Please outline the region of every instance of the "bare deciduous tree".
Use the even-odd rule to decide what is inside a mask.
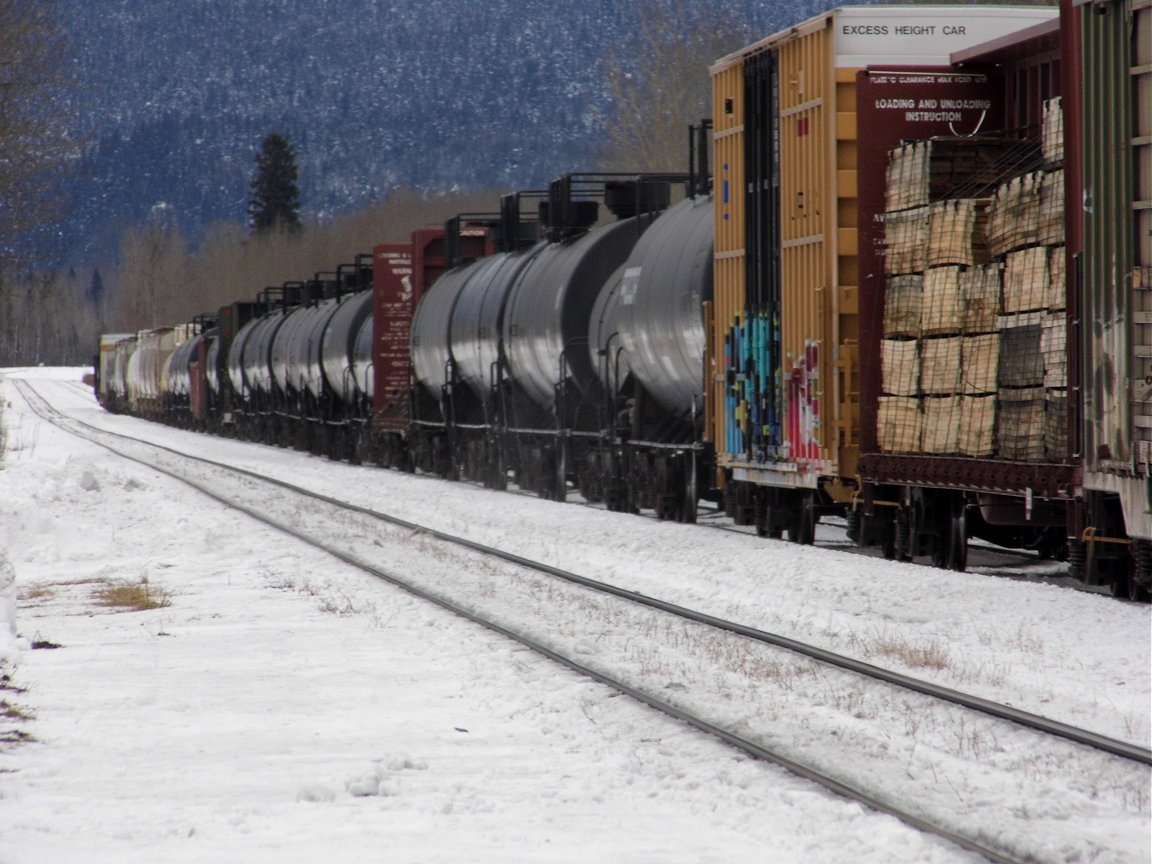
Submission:
[[[678,171],[687,168],[688,126],[711,116],[711,85],[708,68],[711,63],[749,40],[748,28],[729,7],[689,0],[648,0],[639,11],[644,20],[635,46],[616,52],[601,64],[615,109],[607,119],[603,157],[606,170]]]

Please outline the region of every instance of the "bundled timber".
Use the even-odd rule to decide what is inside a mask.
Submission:
[[[1051,247],[1048,251],[1048,287],[1047,308],[1054,311],[1066,309],[1066,250],[1064,245]]]
[[[995,393],[998,385],[1000,337],[996,332],[982,335],[964,337],[962,341],[961,366],[961,390],[966,395],[986,395]]]
[[[1063,388],[1067,386],[1067,322],[1065,312],[1046,314],[1041,325],[1041,350],[1044,368],[1044,386],[1048,388]]]
[[[1002,388],[1042,387],[1044,379],[1044,365],[1041,351],[1042,313],[1001,316],[999,363],[999,383]]]
[[[957,395],[937,397],[926,397],[923,401],[923,411],[922,452],[940,455],[954,454],[959,452],[962,408],[962,397]]]
[[[923,299],[923,285],[924,277],[919,273],[899,276],[889,277],[886,283],[884,319],[884,334],[885,338],[898,337],[915,337],[920,336]]]
[[[1065,184],[1064,173],[1062,169],[1043,174],[1039,191],[1038,239],[1041,244],[1048,245],[1061,244],[1065,242]]]
[[[986,235],[988,199],[947,199],[930,205],[929,236],[926,263],[929,267],[952,264],[970,266],[986,263],[991,259]]]
[[[1047,459],[1051,461],[1062,461],[1068,457],[1067,391],[1062,389],[1049,389],[1046,394],[1046,402],[1044,432],[1044,448]]]
[[[882,391],[888,395],[913,397],[919,395],[920,362],[917,340],[882,340]]]
[[[901,453],[913,453],[921,451],[922,415],[920,408],[920,400],[906,397],[881,397],[879,401],[878,414],[878,442],[883,451]]]
[[[960,281],[964,313],[963,332],[967,334],[992,333],[997,330],[999,317],[1001,313],[1001,277],[1002,267],[998,262],[960,272]]]
[[[923,206],[947,198],[965,197],[962,192],[971,190],[977,193],[973,198],[988,193],[1006,175],[1005,160],[1019,159],[1020,142],[994,138],[937,138],[907,143],[890,151],[886,175],[886,208],[888,212]]]
[[[960,279],[960,268],[956,266],[930,268],[923,274],[923,295],[921,325],[921,334],[926,335],[952,335],[961,333],[964,325],[964,303]]]
[[[1049,256],[1047,247],[1033,246],[1008,254],[1005,258],[1005,267],[1003,277],[1003,313],[1010,314],[1049,308]]]
[[[1042,180],[1042,172],[1034,172],[1010,179],[997,188],[988,213],[987,238],[992,255],[1000,255],[1039,242],[1040,191]]]
[[[884,215],[885,235],[885,271],[888,276],[923,272],[925,266],[930,220],[930,209],[926,206],[903,211],[888,213]]]
[[[921,389],[922,394],[943,395],[953,395],[960,391],[962,337],[944,337],[922,340],[921,345],[920,369]]]
[[[999,392],[996,440],[998,454],[1001,458],[1024,461],[1042,461],[1045,453],[1045,415],[1046,401],[1044,388],[1003,389]]]
[[[969,457],[984,458],[993,455],[994,433],[996,418],[997,396],[993,394],[986,396],[963,396],[961,402],[961,411],[958,436],[958,452]]]
[[[1042,129],[1042,154],[1045,165],[1051,166],[1063,164],[1064,156],[1064,127],[1062,105],[1062,99],[1058,97],[1044,102],[1043,106]]]

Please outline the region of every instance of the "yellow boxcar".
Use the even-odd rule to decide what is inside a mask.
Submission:
[[[783,528],[808,542],[820,508],[850,499],[860,452],[859,370],[861,273],[878,259],[869,227],[882,210],[886,152],[903,138],[961,133],[984,121],[979,97],[964,100],[965,109],[945,109],[939,94],[979,85],[949,69],[951,53],[1053,18],[1056,10],[1033,7],[982,7],[978,18],[966,7],[866,6],[835,10],[771,36],[716,62],[712,68],[716,206],[714,302],[709,310],[707,435],[717,454],[717,478],[738,521],[755,521],[773,535]],[[785,509],[804,514],[800,522],[780,515]],[[862,183],[879,193],[863,201]]]

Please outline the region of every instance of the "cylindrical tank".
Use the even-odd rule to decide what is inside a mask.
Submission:
[[[292,347],[294,351],[298,349],[303,353],[293,359],[299,363],[303,374],[304,389],[314,397],[319,399],[325,387],[322,352],[324,336],[340,304],[335,298],[319,302],[302,333],[303,339]]]
[[[263,394],[270,395],[273,391],[273,385],[271,361],[271,349],[277,334],[284,324],[285,314],[283,310],[277,309],[257,320],[244,342],[242,359],[243,379],[248,391],[247,395]]]
[[[483,402],[491,389],[492,371],[499,358],[502,313],[509,293],[519,275],[546,244],[539,244],[529,252],[522,254],[498,254],[479,262],[459,293],[452,311],[450,327],[450,345],[458,376]]]
[[[129,363],[138,346],[138,337],[134,333],[124,337],[116,343],[108,391],[119,399],[125,399],[128,394],[127,380]]]
[[[130,399],[156,399],[160,394],[160,385],[161,373],[175,347],[175,334],[173,328],[161,328],[156,330],[141,331],[138,335],[138,347],[129,359],[127,370],[128,395]]]
[[[299,333],[306,327],[315,311],[315,306],[297,306],[287,311],[283,322],[270,347],[270,367],[273,380],[280,391],[286,394],[297,392],[303,387],[302,370],[295,368],[293,361],[293,345],[299,337]]]
[[[237,394],[244,398],[250,398],[250,387],[245,379],[244,368],[244,349],[248,339],[262,319],[254,318],[245,323],[236,334],[229,347],[226,366],[226,373],[233,389]]]
[[[206,378],[209,389],[213,395],[219,395],[221,384],[219,374],[219,358],[221,342],[220,334],[218,330],[209,334],[210,341],[206,356]]]
[[[197,348],[203,340],[203,334],[198,334],[181,343],[170,356],[168,360],[166,374],[162,376],[162,381],[166,382],[164,389],[167,394],[188,397],[190,390],[190,381],[189,364],[196,355]]]
[[[555,394],[555,387],[561,376],[562,357],[567,371],[581,392],[593,385],[595,374],[587,346],[590,318],[597,296],[614,271],[624,262],[640,235],[640,226],[635,218],[592,229],[571,242],[547,244],[520,273],[506,300],[502,325],[505,353],[511,378],[543,409],[552,410]]]
[[[372,313],[363,322],[356,336],[353,351],[353,374],[358,390],[370,401],[374,399],[373,349],[374,337],[374,326]]]
[[[479,261],[456,268],[441,275],[421,299],[413,317],[411,337],[413,373],[421,386],[434,398],[439,399],[441,388],[445,383],[446,368],[451,358],[450,348],[452,314],[457,298],[467,282],[486,261]]]
[[[342,298],[323,332],[321,347],[321,358],[327,387],[345,404],[353,403],[359,390],[355,372],[355,344],[365,320],[369,320],[372,312],[372,291],[364,291]]]
[[[664,408],[677,415],[689,412],[694,404],[703,407],[703,392],[705,333],[701,305],[712,298],[714,216],[711,196],[685,200],[672,207],[645,232],[627,261],[618,297],[620,335],[635,377]]]
[[[622,284],[625,266],[621,266],[612,275],[601,290],[594,305],[589,324],[589,348],[590,360],[601,383],[608,392],[616,393],[630,371],[627,352],[624,351],[619,331],[619,292]]]

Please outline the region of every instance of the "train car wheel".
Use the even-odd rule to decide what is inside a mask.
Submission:
[[[953,571],[962,572],[966,569],[968,553],[967,511],[963,500],[957,499],[953,504],[948,522],[947,547],[945,568]]]
[[[795,505],[792,522],[789,531],[789,539],[793,542],[802,545],[812,545],[815,540],[815,529],[817,521],[816,508],[816,492],[806,490],[799,493],[794,500]]]

